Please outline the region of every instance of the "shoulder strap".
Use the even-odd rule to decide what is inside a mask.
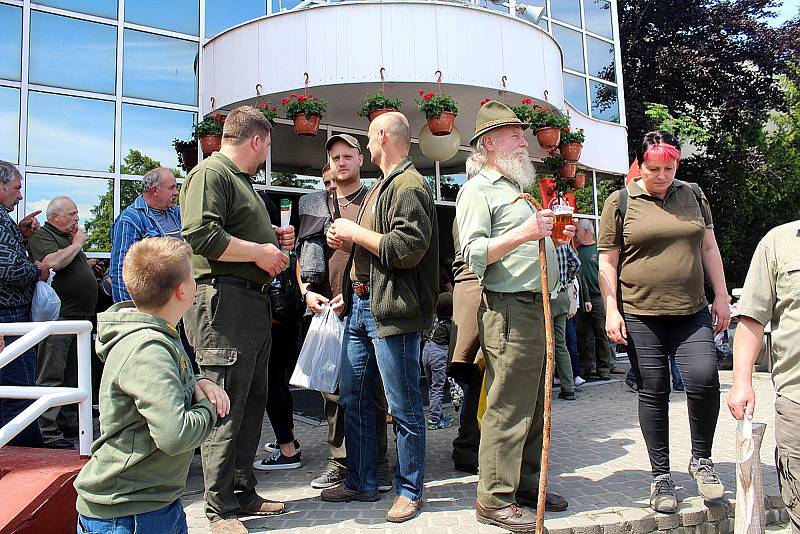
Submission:
[[[625,217],[627,209],[629,195],[626,186],[623,186],[619,191],[618,202],[618,206],[617,208],[623,223],[624,224]]]

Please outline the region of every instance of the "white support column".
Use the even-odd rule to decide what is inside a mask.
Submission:
[[[21,76],[20,99],[18,154],[19,161],[18,168],[23,177],[26,177],[27,157],[28,92],[28,82],[30,46],[30,0],[24,0],[22,10]],[[18,219],[21,219],[26,213],[27,194],[26,193],[17,210]]]

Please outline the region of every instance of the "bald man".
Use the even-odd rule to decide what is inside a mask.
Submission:
[[[372,390],[380,373],[389,409],[396,429],[398,462],[395,478],[396,498],[386,517],[389,522],[404,522],[416,516],[422,506],[426,442],[425,435],[426,425],[419,382],[419,349],[421,332],[431,327],[438,288],[438,230],[433,194],[409,158],[410,128],[405,116],[395,111],[378,117],[370,123],[367,146],[373,163],[381,169],[382,175],[369,191],[355,222],[342,217],[332,223],[327,233],[327,243],[333,249],[352,248],[343,279],[342,292],[347,320],[343,342],[340,400],[345,408],[345,437],[348,473],[344,483],[322,491],[322,500],[332,502],[377,501],[377,445]]]
[[[46,221],[39,231],[32,235],[28,242],[29,254],[33,260],[46,262],[56,272],[52,285],[61,300],[60,320],[93,320],[97,298],[97,282],[91,266],[82,250],[87,238],[85,230],[79,226],[79,217],[77,205],[69,197],[61,196],[51,200],[46,209]],[[50,336],[40,343],[37,354],[37,386],[77,387],[77,338],[73,335]],[[78,437],[78,425],[76,404],[50,408],[38,419],[45,447],[52,448],[71,449],[75,446],[68,438]]]

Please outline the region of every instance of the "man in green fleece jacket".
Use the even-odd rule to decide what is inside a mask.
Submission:
[[[396,498],[386,517],[389,522],[403,522],[416,516],[423,503],[422,498],[426,448],[424,411],[420,389],[419,343],[421,331],[431,328],[435,301],[438,294],[438,230],[433,194],[409,158],[410,130],[407,119],[397,111],[381,115],[370,123],[368,146],[372,162],[381,168],[383,175],[371,188],[361,207],[356,222],[341,217],[333,222],[327,233],[327,244],[336,250],[350,243],[354,244],[343,278],[342,294],[348,315],[343,342],[342,369],[340,377],[340,399],[345,407],[345,441],[347,445],[348,476],[342,484],[322,492],[322,500],[332,502],[377,501],[377,451],[372,390],[378,372],[382,378],[388,404],[396,429],[398,465],[395,478]]]
[[[228,414],[230,406],[228,395],[211,381],[195,377],[175,326],[192,304],[196,291],[191,265],[191,248],[181,241],[169,238],[148,238],[133,245],[127,254],[122,273],[125,284],[134,301],[120,302],[98,316],[97,354],[105,363],[100,389],[100,438],[92,445],[92,456],[74,482],[78,495],[76,506],[79,513],[78,533],[134,532],[161,533],[187,533],[188,529],[180,498],[185,488],[187,475],[194,451],[209,435],[217,419]]]

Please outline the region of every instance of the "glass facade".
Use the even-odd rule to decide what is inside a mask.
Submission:
[[[173,141],[189,139],[198,115],[200,43],[243,22],[295,8],[301,0],[173,0],[169,2],[151,0],[33,0],[0,0],[0,122],[7,127],[0,130],[0,158],[17,164],[24,175],[24,199],[15,218],[44,207],[54,195],[67,194],[77,202],[82,224],[90,234],[86,251],[108,253],[110,223],[138,194],[140,176],[155,166],[169,167],[182,182],[186,172],[179,167]],[[576,110],[598,119],[620,122],[620,110],[615,38],[614,5],[608,0],[530,0],[525,3],[545,8],[539,26],[553,35],[563,50],[565,97]],[[271,165],[256,179],[256,185],[296,195],[307,189],[322,189],[321,170],[326,158],[324,138],[339,131],[336,126],[322,125],[328,131],[310,139],[295,137],[287,121],[279,120],[272,150],[281,154],[280,164]],[[436,163],[426,159],[415,142],[410,154],[435,192],[438,203],[451,206],[466,178],[464,164],[469,153],[463,150],[448,162]],[[596,197],[588,186],[581,194],[581,212],[594,215]],[[365,152],[364,183],[373,184],[379,172]],[[507,7],[480,0],[466,0],[475,7],[509,12]],[[346,130],[366,146],[365,131]],[[287,159],[284,155],[292,150],[296,154]]]

